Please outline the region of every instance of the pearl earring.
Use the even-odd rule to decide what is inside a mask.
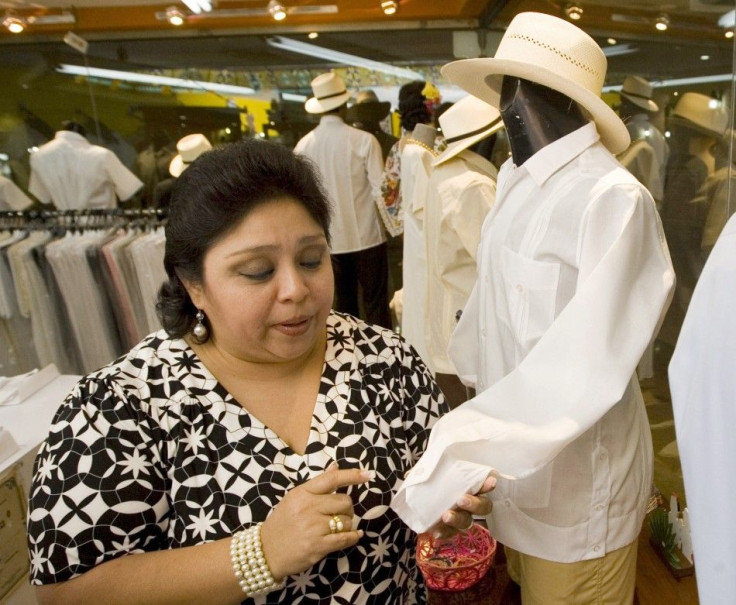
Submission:
[[[205,317],[203,311],[198,309],[195,317],[197,323],[193,326],[192,330],[192,334],[194,341],[198,344],[203,344],[207,340],[209,336],[207,328],[204,324],[203,321]]]

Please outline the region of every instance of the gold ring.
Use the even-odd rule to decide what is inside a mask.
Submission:
[[[343,522],[338,515],[333,515],[329,521],[329,525],[330,533],[333,534],[342,532],[344,530],[344,526]]]

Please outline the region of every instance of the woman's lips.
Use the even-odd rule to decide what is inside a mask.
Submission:
[[[311,318],[306,316],[299,316],[301,317],[292,318],[275,325],[275,329],[284,334],[291,336],[298,336],[304,334],[308,329],[311,322]]]

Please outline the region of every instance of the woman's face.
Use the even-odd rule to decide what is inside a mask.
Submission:
[[[210,339],[207,345],[214,345],[224,354],[251,362],[279,362],[296,360],[309,353],[322,334],[333,300],[334,283],[328,244],[323,230],[302,205],[287,196],[260,204],[245,217],[239,225],[210,248],[204,259],[203,283],[186,285],[195,305],[205,313],[209,321]]]

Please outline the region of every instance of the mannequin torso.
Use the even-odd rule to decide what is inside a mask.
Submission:
[[[505,125],[514,163],[519,167],[534,154],[550,143],[576,130],[589,122],[579,105],[563,94],[541,85],[514,76],[504,76],[502,85],[499,109]]]

